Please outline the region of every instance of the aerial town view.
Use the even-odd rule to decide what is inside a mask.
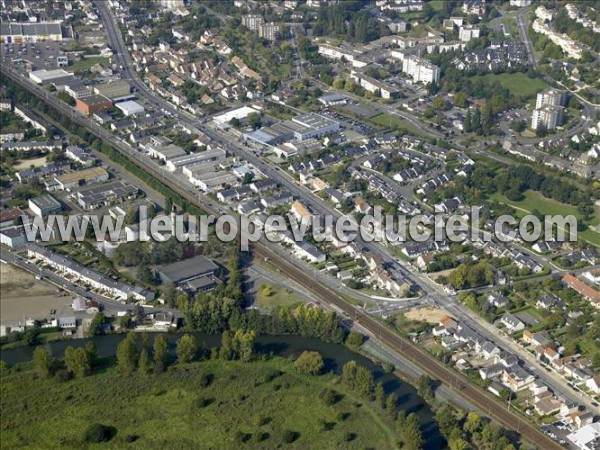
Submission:
[[[365,449],[600,450],[600,0],[0,0],[0,447],[10,449]]]

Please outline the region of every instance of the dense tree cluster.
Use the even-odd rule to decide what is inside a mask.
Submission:
[[[294,366],[298,372],[307,374],[312,375],[319,375],[324,367],[323,357],[318,352],[314,351],[303,351],[294,362]]]
[[[448,442],[448,447],[453,450],[473,449],[491,449],[514,450],[514,446],[507,437],[506,432],[502,427],[494,423],[484,421],[477,413],[473,412],[466,413],[447,404],[442,404],[436,409],[435,418],[441,432]]]
[[[369,2],[365,0],[347,0],[342,3],[332,4],[328,6],[324,5],[319,9],[316,23],[313,28],[315,36],[325,36],[339,37],[351,42],[365,43],[379,38],[390,33],[388,28],[369,13],[362,8]]]
[[[188,242],[180,242],[173,236],[169,240],[159,243],[151,242],[133,241],[119,245],[115,252],[115,262],[120,265],[128,267],[144,265],[154,265],[165,264],[181,260],[195,252],[193,246]]]
[[[407,415],[403,410],[398,413],[397,408],[398,399],[396,393],[390,393],[386,398],[384,388],[381,382],[375,384],[372,372],[366,367],[356,363],[357,362],[353,360],[348,362],[342,367],[341,380],[342,383],[363,397],[374,401],[391,419],[396,420],[396,427],[401,446],[401,448],[418,450],[422,448],[424,444],[424,440],[420,428],[419,418],[413,413]],[[430,384],[431,380],[427,378],[425,381]]]
[[[448,282],[456,289],[465,289],[493,284],[494,279],[494,273],[492,265],[486,261],[481,261],[474,263],[470,261],[460,264],[460,265],[448,275]]]
[[[254,352],[254,342],[257,334],[253,331],[244,331],[239,329],[234,332],[229,330],[225,331],[222,336],[221,347],[219,353],[220,358],[228,360],[240,360],[245,362],[249,362]]]

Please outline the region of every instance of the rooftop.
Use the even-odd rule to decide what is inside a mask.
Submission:
[[[101,177],[108,177],[108,172],[104,168],[98,167],[95,167],[87,169],[68,173],[57,177],[58,181],[63,184],[70,184],[75,183],[81,180],[88,180]]]
[[[56,208],[60,208],[61,204],[49,194],[45,194],[31,199],[29,201],[41,209]]]
[[[190,258],[160,267],[159,272],[163,281],[170,282],[175,284],[210,274],[214,273],[219,268],[216,264],[204,256],[200,255],[195,257]]]

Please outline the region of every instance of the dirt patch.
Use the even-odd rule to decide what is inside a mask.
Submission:
[[[7,264],[0,264],[0,324],[12,324],[22,321],[26,318],[41,319],[49,317],[52,310],[56,310],[56,316],[72,314],[71,304],[72,296],[62,296],[56,292],[56,288],[50,283],[36,279],[33,275],[17,267]]]
[[[21,160],[16,164],[14,165],[14,169],[18,170],[22,170],[28,168],[32,166],[36,167],[40,167],[46,164],[46,156],[45,156],[37,158]]]
[[[411,309],[404,313],[406,317],[411,320],[426,322],[433,324],[438,324],[448,313],[444,310],[436,308],[428,307],[424,307],[422,308],[417,308]]]

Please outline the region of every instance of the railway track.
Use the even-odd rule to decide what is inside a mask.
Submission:
[[[506,409],[506,405],[490,395],[477,386],[472,385],[470,380],[446,366],[411,341],[398,335],[372,317],[363,313],[354,306],[326,287],[319,284],[306,273],[263,246],[256,246],[252,249],[257,257],[268,258],[283,272],[293,280],[305,287],[327,303],[334,305],[341,310],[344,314],[379,338],[382,342],[399,351],[433,377],[441,381],[448,387],[478,406],[483,411],[506,427],[516,431],[529,441],[543,449],[562,449],[563,447],[545,435],[532,424]]]
[[[318,298],[337,307],[346,315],[382,341],[410,359],[432,377],[438,380],[471,402],[505,427],[516,431],[531,443],[543,449],[562,449],[563,447],[543,434],[535,425],[526,421],[517,414],[506,409],[506,405],[484,391],[462,375],[449,368],[409,340],[401,337],[371,317],[364,314],[351,304],[330,289],[318,283],[299,267],[257,242],[251,248],[255,255],[262,258],[267,258],[286,275],[314,294]],[[23,80],[6,67],[2,67],[2,73],[23,88],[32,93],[78,125],[85,127],[94,136],[110,143],[124,157],[158,179],[165,185],[188,202],[206,213],[218,215],[218,211],[201,202],[197,193],[184,188],[176,182],[176,178],[167,176],[163,170],[133,149],[117,141],[115,137],[86,118],[79,115],[57,98]]]

